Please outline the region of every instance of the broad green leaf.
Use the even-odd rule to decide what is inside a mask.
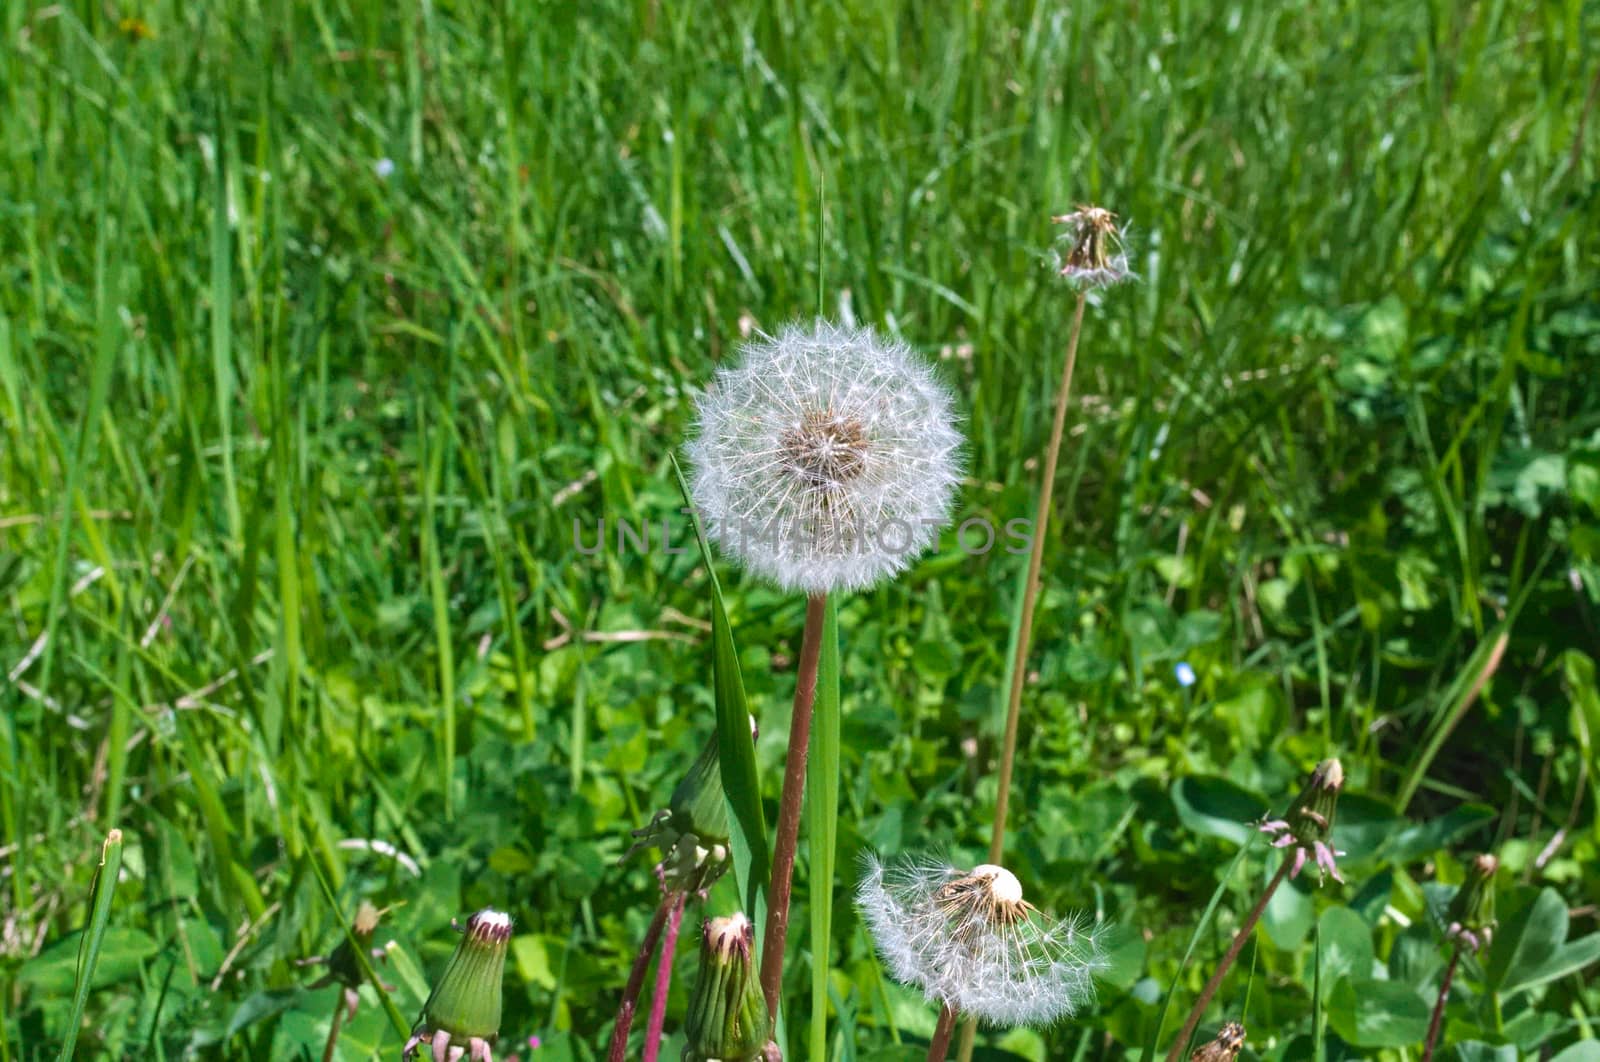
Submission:
[[[1588,1040],[1574,1044],[1553,1057],[1550,1062],[1600,1062],[1600,1042]]]
[[[1454,1059],[1458,1062],[1517,1062],[1517,1053],[1515,1048],[1510,1045],[1492,1045],[1477,1041],[1468,1041],[1456,1045],[1454,1049]]]
[[[1214,776],[1189,776],[1179,780],[1172,788],[1171,797],[1178,816],[1185,826],[1197,834],[1218,838],[1242,845],[1259,833],[1251,823],[1262,818],[1268,809],[1267,802],[1258,795],[1225,778]]]
[[[1344,979],[1362,981],[1371,979],[1374,962],[1374,952],[1370,927],[1358,914],[1346,907],[1331,907],[1323,912],[1318,921],[1322,965],[1321,972],[1326,984],[1331,986]]]
[[[1390,981],[1344,979],[1335,986],[1328,996],[1328,1020],[1339,1036],[1347,1042],[1358,1047],[1377,1048],[1410,1046],[1424,1039],[1431,1014],[1430,1006],[1413,987]]]

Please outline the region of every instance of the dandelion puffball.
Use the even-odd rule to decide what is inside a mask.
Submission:
[[[689,445],[692,500],[713,540],[747,568],[785,588],[812,594],[867,587],[897,573],[933,543],[949,514],[960,467],[961,436],[955,428],[950,396],[929,367],[906,345],[871,332],[819,322],[811,329],[793,325],[744,345],[736,365],[720,370],[714,383],[697,401],[698,435]]]
[[[903,859],[889,865],[870,857],[856,900],[883,960],[894,979],[920,988],[931,1001],[1000,1026],[1045,1024],[1069,1015],[1093,998],[1093,974],[1106,965],[1097,934],[1081,918],[1051,919],[1025,900],[1019,880],[1006,868],[985,864],[968,871],[937,862]]]

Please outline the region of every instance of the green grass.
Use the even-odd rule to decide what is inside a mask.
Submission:
[[[1316,911],[1343,901],[1367,920],[1385,967],[1427,979],[1424,886],[1455,882],[1467,851],[1499,847],[1508,922],[1554,888],[1579,938],[1595,928],[1598,770],[1580,766],[1600,720],[1591,658],[1600,642],[1600,153],[1595,149],[1598,10],[1587,4],[1132,3],[812,4],[277,2],[96,4],[0,6],[0,1026],[0,1059],[49,1057],[71,1023],[76,934],[88,923],[99,840],[120,826],[126,849],[77,1057],[287,1058],[320,1053],[335,989],[311,991],[295,959],[328,952],[342,933],[316,878],[324,868],[346,919],[361,896],[396,905],[381,930],[429,977],[451,951],[450,918],[493,903],[516,917],[502,1052],[542,1037],[535,1059],[595,1058],[654,897],[649,873],[618,858],[715,728],[708,590],[669,461],[691,427],[691,398],[742,333],[824,310],[895,331],[934,358],[958,395],[970,444],[961,516],[1027,517],[1071,300],[1051,279],[1049,214],[1092,200],[1128,219],[1139,284],[1112,291],[1087,315],[1027,694],[1010,844],[1012,864],[1041,906],[1101,910],[1126,931],[1095,1011],[1058,1029],[980,1039],[990,1056],[1121,1058],[1146,1048],[1169,987],[1184,1010],[1254,894],[1221,878],[1236,849],[1228,809],[1284,805],[1311,762],[1338,752],[1350,772],[1348,889],[1287,888],[1264,917],[1246,1023],[1261,1057],[1297,1057],[1315,1032],[1328,1057],[1416,1057],[1415,1047],[1349,1047],[1341,984],[1309,977]],[[790,976],[790,1056],[811,1058],[809,998],[830,994],[829,1036],[866,1059],[915,1057],[934,1016],[910,991],[882,983],[847,895],[861,849],[984,851],[1019,557],[964,557],[947,533],[943,549],[891,586],[840,603],[839,811],[828,981]],[[803,605],[723,568],[722,584],[750,705],[764,720],[755,758],[771,816]],[[1446,1035],[1532,1046],[1593,1036],[1600,995],[1575,972],[1514,993],[1466,969]],[[580,553],[600,519],[670,522],[678,554]],[[373,996],[341,1037],[343,1058],[394,1057],[400,1040]],[[1224,984],[1210,1029],[1245,998],[1242,970]],[[685,958],[667,1023],[676,1032],[691,979]],[[1507,648],[1475,698],[1468,698],[1500,633]],[[1180,658],[1200,675],[1186,699],[1171,677]],[[795,926],[813,925],[803,859]],[[418,986],[390,975],[409,1019]]]

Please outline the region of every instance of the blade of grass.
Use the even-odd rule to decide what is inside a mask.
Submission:
[[[812,969],[812,1005],[809,1048],[810,1062],[825,1062],[828,1055],[827,1024],[831,931],[835,871],[840,773],[840,668],[836,603],[830,597],[825,611],[808,767],[808,847],[810,879],[810,918]]]
[[[363,977],[372,985],[392,1026],[403,1040],[409,1037],[411,1028],[377,975],[367,951],[356,939],[347,920],[343,916],[335,894],[322,867],[318,863],[314,855],[308,855],[307,861],[327,902],[362,972]]]
[[[1254,844],[1253,838],[1241,848],[1224,872],[1191,936],[1178,970],[1174,976],[1167,993],[1153,1033],[1141,1055],[1141,1062],[1151,1062],[1158,1048],[1165,1021],[1178,986],[1200,940],[1210,923],[1231,879]]]
[[[98,960],[109,918],[122,858],[122,830],[113,828],[109,832],[103,845],[102,856],[91,888],[90,917],[79,946],[72,1011],[58,1058],[59,1062],[68,1062],[72,1059],[94,973]]]
[[[1317,919],[1314,929],[1314,954],[1313,987],[1311,1006],[1313,1053],[1313,1062],[1324,1062],[1325,1056],[1324,1031],[1324,1011],[1320,933],[1321,920]]]
[[[691,503],[691,523],[707,573],[712,616],[713,682],[722,787],[729,806],[730,843],[736,887],[747,914],[755,925],[764,925],[766,914],[765,886],[770,877],[770,860],[749,713],[737,653],[709,547]],[[674,455],[671,463],[687,505],[690,492]]]

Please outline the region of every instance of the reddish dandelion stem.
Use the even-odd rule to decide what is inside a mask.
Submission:
[[[1455,970],[1461,955],[1461,945],[1458,941],[1453,951],[1444,972],[1438,996],[1433,1010],[1422,1056],[1421,1062],[1431,1062],[1442,1023]]]
[[[673,971],[673,961],[687,897],[685,892],[677,892],[675,901],[669,911],[661,944],[661,953],[658,961],[643,1056],[644,1062],[656,1062],[659,1055],[664,1026],[665,1014]]]
[[[760,982],[769,1012],[776,1019],[779,1007],[793,870],[806,775],[809,740],[827,595],[817,593],[808,599],[784,775],[777,820],[767,917],[761,945]]]
[[[651,957],[655,950],[674,901],[674,894],[664,895],[652,919],[633,964],[616,1019],[607,1054],[608,1062],[625,1062],[626,1048],[632,1021]]]
[[[1267,903],[1286,877],[1293,862],[1293,858],[1285,858],[1236,934],[1228,950],[1205,985],[1190,1012],[1181,1031],[1167,1055],[1167,1062],[1180,1062],[1186,1048],[1217,989],[1249,938]]]

